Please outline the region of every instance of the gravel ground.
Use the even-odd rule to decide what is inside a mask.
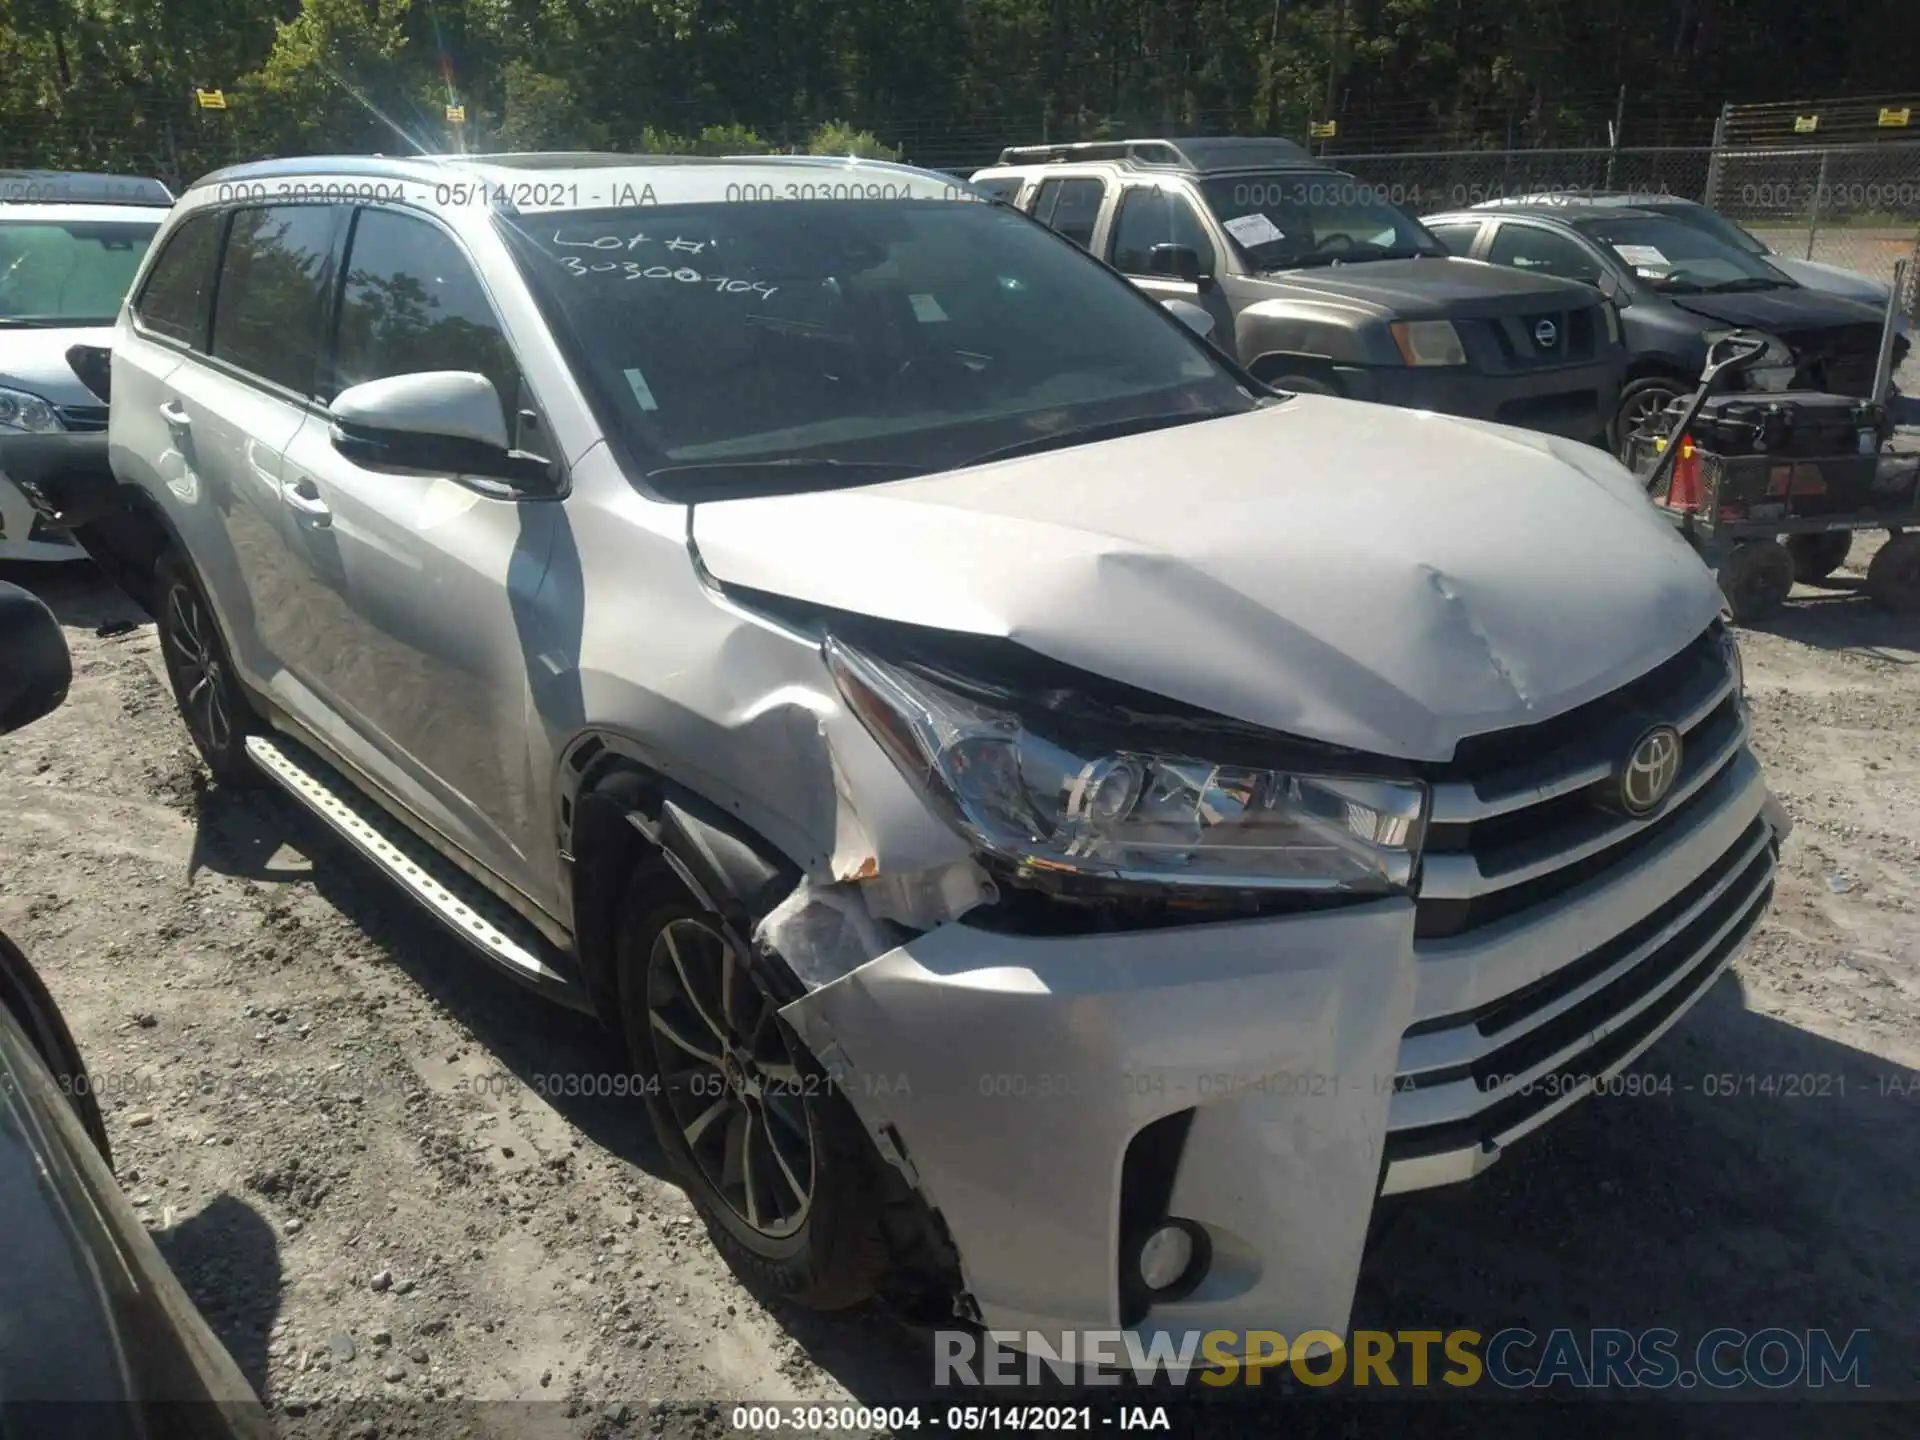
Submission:
[[[199,1305],[292,1434],[599,1434],[728,1430],[733,1400],[898,1403],[926,1394],[926,1348],[881,1318],[794,1315],[751,1294],[721,1263],[629,1101],[569,1094],[566,1079],[618,1072],[615,1049],[590,1022],[532,1000],[467,954],[288,800],[210,791],[166,690],[154,632],[85,567],[11,569],[59,610],[77,659],[70,703],[0,746],[0,923],[37,960],[102,1087],[121,1180]],[[1875,1387],[1920,1395],[1920,1246],[1913,1219],[1920,1174],[1920,623],[1885,616],[1857,593],[1868,540],[1847,571],[1744,640],[1761,758],[1799,826],[1789,844],[1774,912],[1729,977],[1642,1061],[1665,1093],[1587,1102],[1469,1186],[1422,1198],[1369,1262],[1356,1326],[1669,1326],[1691,1339],[1718,1325],[1873,1331]],[[1774,1407],[1679,1406],[1659,1434],[1914,1434],[1913,1415],[1833,1405],[1816,1418]],[[1496,1405],[1427,1402],[1419,1433],[1487,1433]],[[1591,1404],[1545,1426],[1556,1435],[1619,1433]],[[1220,1428],[1271,1434],[1272,1415],[1240,1402]],[[1322,1402],[1313,1429],[1354,1403]]]

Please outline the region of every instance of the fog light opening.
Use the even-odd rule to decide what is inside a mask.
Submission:
[[[1169,1220],[1152,1230],[1140,1245],[1136,1266],[1142,1283],[1158,1300],[1189,1292],[1204,1275],[1209,1257],[1209,1248],[1204,1231],[1190,1221]]]

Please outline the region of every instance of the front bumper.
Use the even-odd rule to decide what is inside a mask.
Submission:
[[[1518,426],[1586,442],[1604,435],[1612,419],[1624,372],[1617,361],[1597,361],[1590,364],[1508,373],[1485,373],[1472,368],[1336,366],[1337,376],[1351,398]]]
[[[1131,1329],[1142,1335],[1256,1329],[1345,1331],[1375,1198],[1466,1178],[1634,1059],[1704,993],[1766,910],[1784,817],[1743,743],[1686,808],[1623,862],[1504,923],[1448,939],[1415,939],[1415,903],[1399,898],[1331,912],[1188,928],[1063,938],[988,933],[963,922],[932,930],[815,990],[783,1011],[944,1219],[961,1255],[964,1282],[986,1328],[1011,1332]],[[1149,1124],[1190,1110],[1163,1212],[1201,1225],[1212,1243],[1211,1269],[1187,1298],[1127,1317],[1120,1287],[1131,1144]]]
[[[85,558],[84,552],[68,534],[47,527],[25,494],[0,470],[0,561],[70,561]]]
[[[62,522],[71,520],[77,505],[92,501],[98,493],[110,492],[113,484],[108,458],[107,435],[103,429],[35,434],[0,432],[0,560],[69,561],[85,558],[85,552]]]

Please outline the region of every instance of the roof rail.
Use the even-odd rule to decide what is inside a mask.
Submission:
[[[1081,142],[1006,147],[1001,153],[998,164],[1011,164],[1030,162],[1064,163],[1074,161],[1119,160],[1142,165],[1177,168],[1191,168],[1186,157],[1173,142],[1162,140],[1127,140],[1123,141]]]
[[[1138,138],[1115,141],[1082,142],[1008,147],[1001,152],[998,165],[1107,160],[1144,168],[1175,169],[1191,173],[1215,173],[1285,167],[1326,168],[1296,142],[1273,136],[1232,136],[1226,137]]]
[[[175,197],[162,182],[154,178],[96,173],[16,169],[0,169],[0,203],[29,203],[108,204],[171,207]]]

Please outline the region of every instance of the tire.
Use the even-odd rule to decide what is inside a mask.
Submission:
[[[1905,615],[1920,613],[1920,531],[1891,537],[1876,554],[1868,569],[1866,584],[1869,595],[1880,607],[1893,613]]]
[[[816,1310],[846,1309],[875,1297],[887,1277],[889,1255],[884,1226],[885,1167],[851,1109],[775,1011],[779,1003],[761,986],[721,920],[688,899],[664,899],[659,873],[643,868],[630,881],[617,945],[622,1029],[659,1143],[728,1263],[788,1301]],[[732,1004],[720,1002],[725,978],[730,974]]]
[[[1631,382],[1621,390],[1609,431],[1609,440],[1616,458],[1627,464],[1630,438],[1639,426],[1665,409],[1671,401],[1689,394],[1694,387],[1666,377],[1654,376]]]
[[[1795,580],[1800,583],[1814,584],[1826,579],[1845,562],[1850,552],[1853,538],[1849,531],[1833,531],[1825,533],[1798,535],[1789,538],[1785,543],[1793,562]]]
[[[218,784],[240,788],[255,784],[260,777],[246,755],[245,737],[264,728],[241,689],[226,645],[199,583],[179,551],[170,549],[161,556],[155,571],[156,614],[163,661],[181,716],[205,764]]]
[[[1793,560],[1786,547],[1773,540],[1738,543],[1718,567],[1718,581],[1735,621],[1744,624],[1766,618],[1779,609],[1790,593],[1794,580]]]

